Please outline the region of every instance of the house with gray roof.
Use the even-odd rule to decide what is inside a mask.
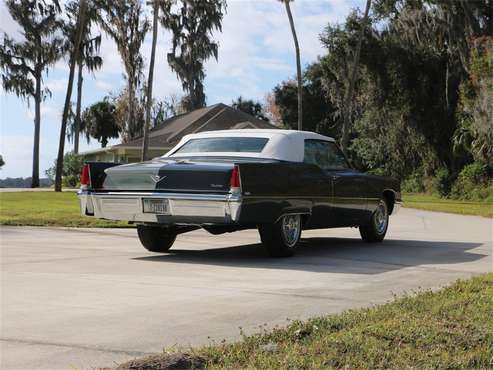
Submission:
[[[163,155],[178,143],[182,137],[188,134],[207,131],[237,129],[276,129],[277,127],[265,121],[259,119],[251,115],[221,103],[202,108],[186,113],[175,116],[168,119],[161,124],[153,128],[149,132],[149,159]],[[102,148],[82,153],[87,161],[100,161],[126,163],[139,162],[143,138],[141,137],[128,142]]]

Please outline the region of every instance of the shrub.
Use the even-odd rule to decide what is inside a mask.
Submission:
[[[468,200],[474,200],[478,201],[487,200],[493,201],[493,180],[491,176],[491,171],[485,163],[475,162],[465,166],[459,174],[459,175],[451,190],[450,196],[455,199]]]
[[[367,172],[370,174],[380,176],[388,176],[388,174],[386,170],[382,168],[375,168],[373,169],[369,169]]]
[[[473,163],[465,166],[459,174],[459,178],[466,179],[475,182],[480,182],[485,180],[489,178],[489,169],[487,165],[483,163],[477,162]]]
[[[444,168],[441,168],[436,171],[434,176],[430,178],[427,184],[427,192],[440,197],[445,197],[449,194],[451,187],[451,180],[450,175],[448,169]]]
[[[441,197],[448,197],[459,200],[482,201],[488,201],[493,202],[493,184],[492,169],[485,164],[480,162],[475,162],[464,167],[459,174],[454,183],[454,177],[450,175],[448,170],[444,168],[437,170],[433,176],[428,177],[424,176],[422,170],[418,170],[402,181],[401,188],[403,192],[414,193],[426,193]]]
[[[403,192],[414,193],[421,193],[425,192],[425,188],[423,180],[423,173],[420,171],[416,171],[402,181],[401,185],[401,189]]]
[[[79,186],[79,177],[83,167],[84,163],[84,157],[70,152],[64,155],[63,167],[62,176],[62,182],[63,186],[68,187],[74,188]],[[45,172],[48,177],[53,181],[55,176],[56,170],[56,159],[54,165]]]

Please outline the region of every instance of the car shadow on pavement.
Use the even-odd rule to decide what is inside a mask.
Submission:
[[[322,273],[327,272],[365,274],[375,274],[420,265],[440,265],[457,264],[476,261],[489,255],[471,251],[482,243],[441,241],[399,240],[386,240],[382,243],[374,244],[367,244],[358,239],[340,238],[317,238],[303,238],[295,256],[288,258],[270,258],[260,244],[252,244],[228,247],[197,250],[187,249],[170,249],[167,253],[163,254],[132,258],[139,261],[194,264],[251,268],[288,269]]]

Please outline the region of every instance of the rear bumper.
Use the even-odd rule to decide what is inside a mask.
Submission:
[[[241,206],[241,196],[232,194],[192,194],[170,193],[101,193],[86,191],[80,191],[78,195],[82,215],[111,220],[119,220],[140,223],[185,224],[189,225],[224,224],[236,223],[239,219]],[[143,212],[143,198],[167,199],[169,203],[169,214],[163,215]]]

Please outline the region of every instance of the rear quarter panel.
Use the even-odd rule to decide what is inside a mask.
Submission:
[[[372,175],[367,175],[367,184],[368,210],[372,212],[375,210],[380,200],[383,196],[385,192],[389,193],[389,192],[393,193],[394,199],[396,201],[401,201],[400,185],[400,181],[392,177]]]

